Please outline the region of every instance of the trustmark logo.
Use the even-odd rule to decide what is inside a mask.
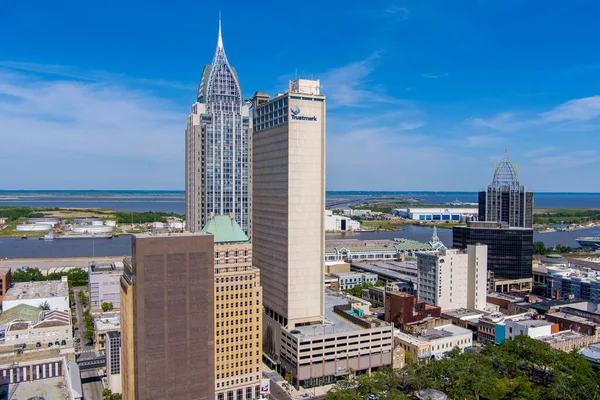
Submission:
[[[310,117],[297,115],[299,114],[301,110],[298,106],[293,106],[290,111],[292,112],[291,119],[294,120],[313,121],[317,121],[317,117],[315,116]]]

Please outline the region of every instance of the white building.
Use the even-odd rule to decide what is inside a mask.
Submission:
[[[358,231],[361,229],[361,225],[359,221],[355,221],[348,217],[333,214],[331,210],[326,210],[325,225],[325,230],[333,232],[346,231]]]
[[[21,304],[3,312],[0,316],[0,345],[12,346],[25,344],[31,347],[46,347],[72,346],[72,327],[70,310],[45,310],[25,304]]]
[[[370,217],[382,215],[384,213],[378,212],[374,212],[368,209],[342,209],[343,215],[350,217],[354,216],[363,217]]]
[[[261,271],[261,275],[268,278],[262,280],[265,315],[290,328],[302,324],[322,321],[324,309],[324,276],[323,272],[325,224],[325,149],[326,107],[325,96],[321,95],[319,81],[299,79],[289,83],[287,92],[271,98],[265,93],[258,92],[253,96],[252,172],[252,220],[253,262]]]
[[[525,335],[534,339],[539,337],[550,336],[552,335],[552,327],[554,324],[548,321],[542,320],[525,319],[525,320],[507,320],[505,322],[505,335],[506,339],[513,339],[520,335]]]
[[[445,326],[429,329],[421,335],[421,338],[429,341],[431,348],[431,358],[441,359],[445,354],[455,348],[459,348],[462,352],[472,347],[473,337],[473,333],[471,330],[450,324]]]
[[[401,347],[410,354],[417,357],[416,359],[422,360],[434,358],[439,359],[443,358],[445,354],[458,347],[461,352],[467,351],[472,347],[473,341],[473,331],[455,325],[449,324],[423,331],[417,335],[405,333],[398,330],[394,330],[394,337]]]
[[[455,249],[447,249],[434,252],[417,253],[418,283],[418,296],[419,300],[438,306],[445,310],[461,308],[484,310],[486,306],[487,278],[487,245],[469,245],[466,251]]]
[[[417,221],[447,221],[458,222],[470,220],[476,220],[478,213],[478,208],[406,208],[404,209],[393,209],[392,214],[400,217]]]
[[[367,283],[375,285],[379,277],[375,274],[370,273],[348,272],[342,272],[340,273],[335,273],[330,275],[338,278],[339,290],[345,290],[352,289],[353,287]]]
[[[115,263],[115,264],[103,266],[92,266],[90,269],[88,278],[90,293],[90,310],[100,310],[103,303],[112,303],[113,309],[120,309],[120,278],[123,272],[123,263]]]
[[[15,283],[7,292],[2,303],[2,307],[4,311],[8,310],[20,304],[24,304],[36,307],[47,304],[50,310],[69,310],[69,298],[67,278],[63,276],[60,281],[43,281],[37,282]]]

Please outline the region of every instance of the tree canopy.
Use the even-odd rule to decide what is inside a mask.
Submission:
[[[541,399],[558,400],[585,399],[596,400],[600,399],[600,373],[592,368],[589,362],[579,355],[555,350],[542,343],[525,336],[519,336],[513,340],[507,340],[500,347],[492,344],[479,351],[461,353],[456,349],[447,354],[446,358],[428,363],[413,363],[401,370],[381,369],[370,376],[362,375],[355,378],[347,378],[339,382],[325,397],[329,400],[355,400],[365,399],[374,394],[381,400],[391,400],[410,399],[416,391],[427,388],[437,389],[447,394],[449,399],[488,400],[522,399],[527,400]]]
[[[48,274],[47,276],[43,275],[38,268],[28,268],[26,269],[17,269],[12,274],[12,282],[50,281],[55,280],[60,280],[62,276],[67,276],[69,284],[73,286],[87,286],[88,282],[88,275],[86,271],[77,268],[71,269],[66,272],[54,273]]]

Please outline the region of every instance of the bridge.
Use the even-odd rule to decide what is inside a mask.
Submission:
[[[84,354],[77,355],[77,363],[81,371],[106,367],[106,356],[103,354],[89,353]]]

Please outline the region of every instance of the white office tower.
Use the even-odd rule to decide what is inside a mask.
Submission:
[[[247,235],[250,231],[249,211],[250,207],[249,178],[249,134],[250,128],[249,109],[244,103],[238,77],[234,68],[230,66],[225,53],[219,24],[218,43],[212,64],[204,66],[196,100],[187,119],[186,132],[186,216],[187,229],[192,232],[199,232],[207,223],[211,215],[228,215],[233,212],[236,221]]]
[[[324,279],[323,268],[324,252],[325,188],[325,147],[326,107],[325,96],[320,95],[320,81],[300,79],[289,83],[288,91],[271,98],[266,94],[258,92],[253,97],[253,128],[252,195],[253,201],[252,230],[254,263],[261,271],[263,278],[263,299],[266,315],[287,328],[322,321],[324,310]]]
[[[432,252],[417,253],[418,275],[418,299],[440,307],[444,310],[463,308],[482,310],[486,307],[487,277],[487,245],[469,245],[466,250],[448,249]]]

